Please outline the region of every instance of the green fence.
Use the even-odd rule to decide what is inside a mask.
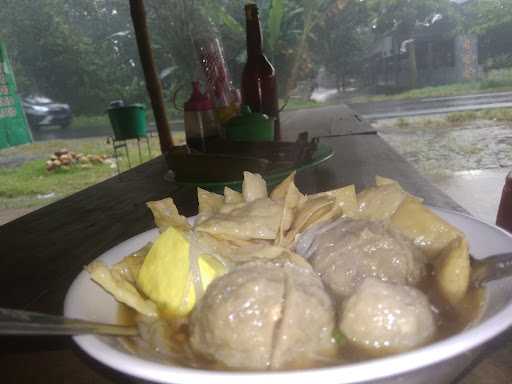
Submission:
[[[0,149],[26,143],[32,142],[32,138],[23,109],[20,99],[16,92],[16,85],[14,75],[7,54],[4,44],[0,43]]]

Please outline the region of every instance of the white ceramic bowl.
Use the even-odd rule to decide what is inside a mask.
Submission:
[[[207,383],[212,384],[257,384],[280,384],[287,382],[298,384],[316,382],[324,384],[363,383],[393,384],[403,383],[412,384],[449,383],[470,363],[479,346],[503,332],[512,324],[512,279],[508,278],[488,284],[486,304],[479,323],[471,328],[459,334],[408,353],[361,363],[318,369],[278,372],[244,372],[212,371],[186,368],[144,359],[131,354],[125,350],[116,338],[87,335],[73,337],[78,345],[87,353],[104,364],[128,375],[155,382],[181,384]],[[87,272],[82,272],[74,281],[67,294],[64,307],[64,314],[69,317],[112,323],[116,321],[117,305],[111,296],[90,280]],[[479,258],[496,253],[512,251],[512,236],[500,229],[467,216],[444,210],[434,209],[443,218],[464,232],[469,240],[471,253]],[[109,264],[115,263],[134,250],[141,247],[157,235],[157,230],[151,230],[126,241],[98,257]]]

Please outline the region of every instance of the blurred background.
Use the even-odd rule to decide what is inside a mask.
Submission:
[[[345,103],[370,123],[399,152],[433,182],[464,205],[471,194],[456,195],[457,191],[473,188],[477,180],[485,180],[474,194],[489,196],[484,208],[472,212],[491,222],[504,177],[512,163],[510,156],[512,108],[512,46],[509,41],[512,34],[512,0],[258,0],[264,36],[264,51],[277,70],[280,101],[287,111]],[[0,40],[7,50],[34,143],[0,149],[0,224],[115,174],[116,170],[112,161],[98,161],[96,166],[48,171],[44,163],[61,149],[108,159],[112,157],[112,147],[105,139],[112,134],[106,110],[113,100],[149,105],[126,0],[0,0]],[[190,92],[190,82],[202,78],[192,42],[199,36],[216,36],[220,39],[234,85],[239,86],[245,55],[245,23],[242,0],[146,0],[145,4],[155,58],[176,140],[183,142],[182,112],[173,107],[171,99],[178,89],[176,104],[181,106]],[[158,153],[157,137],[151,137],[152,154],[144,153],[143,162]],[[152,129],[152,113],[148,111],[148,125]],[[51,125],[39,124],[50,119]]]

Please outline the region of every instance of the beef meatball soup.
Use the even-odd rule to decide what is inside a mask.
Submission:
[[[120,303],[120,323],[136,323],[140,330],[140,337],[123,339],[124,346],[136,355],[190,367],[223,370],[288,370],[344,364],[410,351],[461,331],[477,319],[484,302],[483,290],[471,288],[469,284],[471,271],[468,244],[463,234],[424,205],[420,198],[410,195],[394,180],[376,176],[376,185],[356,193],[354,185],[312,195],[305,195],[296,188],[293,173],[269,194],[264,179],[259,175],[245,172],[242,193],[226,188],[222,196],[198,188],[199,214],[191,220],[181,216],[171,198],[147,203],[160,233],[153,242],[111,267],[97,260],[86,267],[91,277]]]

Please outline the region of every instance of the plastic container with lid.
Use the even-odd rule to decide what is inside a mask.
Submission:
[[[112,102],[110,107],[107,111],[114,132],[115,140],[125,140],[146,137],[147,133],[147,127],[145,106],[141,104],[124,105],[124,103],[118,103],[114,104]]]
[[[192,82],[193,88],[192,93],[188,101],[184,105],[184,119],[186,139],[187,145],[192,148],[196,149],[200,151],[206,152],[206,142],[221,135],[220,126],[215,115],[213,104],[207,94],[201,93],[199,81]]]

